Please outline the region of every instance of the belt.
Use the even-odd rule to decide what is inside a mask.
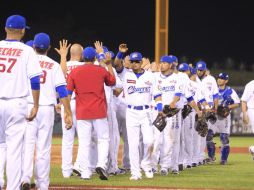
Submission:
[[[142,110],[147,109],[150,107],[148,105],[140,106],[136,106],[128,105],[128,108],[138,110]]]

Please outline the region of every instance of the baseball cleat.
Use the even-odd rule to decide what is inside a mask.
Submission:
[[[220,165],[226,165],[227,161],[223,160],[220,162]]]
[[[177,175],[179,174],[179,171],[175,170],[172,170],[172,174]]]
[[[100,179],[103,180],[108,180],[108,175],[104,169],[100,167],[97,167],[96,170],[97,175],[98,174]]]
[[[145,172],[145,176],[148,178],[153,178],[154,176],[153,172],[151,171],[153,170],[150,170]]]
[[[133,175],[128,179],[136,181],[138,180],[141,180],[143,178]]]
[[[30,190],[30,184],[25,182],[24,181],[21,185],[21,190]]]
[[[197,163],[192,163],[192,167],[197,167]]]
[[[179,167],[179,171],[183,171],[184,169],[183,164],[179,164],[178,167]]]
[[[161,169],[160,174],[162,176],[167,176],[168,174],[168,170],[166,169]]]
[[[79,176],[80,177],[81,176],[81,172],[75,169],[73,169],[73,172],[75,176]]]
[[[191,165],[187,165],[186,167],[187,169],[191,169],[193,167]]]

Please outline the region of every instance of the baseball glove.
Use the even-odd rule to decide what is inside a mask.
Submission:
[[[208,131],[208,127],[207,122],[205,117],[204,116],[202,117],[197,119],[197,124],[196,122],[195,128],[199,135],[203,137],[205,137],[207,135]]]
[[[166,126],[167,123],[164,115],[160,113],[159,113],[153,123],[153,124],[161,133],[163,131]]]
[[[166,117],[172,117],[177,114],[180,110],[181,109],[175,108],[170,108],[170,106],[169,105],[165,105],[162,112],[164,113]]]
[[[225,106],[219,105],[217,109],[217,115],[222,118],[226,118],[230,113],[230,111],[231,111],[229,107]]]
[[[182,118],[185,119],[192,111],[192,110],[191,106],[187,105],[184,105],[184,108],[182,110]]]
[[[208,111],[208,112],[205,113],[205,117],[206,121],[208,121],[212,124],[214,124],[217,120],[216,114],[213,112]]]

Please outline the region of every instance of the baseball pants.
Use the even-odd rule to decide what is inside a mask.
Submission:
[[[91,156],[90,152],[91,144],[92,132],[93,128],[95,132],[97,136],[98,160],[96,167],[100,167],[106,170],[107,168],[108,159],[109,145],[109,128],[107,118],[102,118],[104,119],[84,120],[77,120],[78,131],[79,145],[80,166],[81,170],[81,177],[84,178],[90,178],[92,174],[91,165],[90,160],[91,160],[90,156]]]
[[[254,114],[254,109],[252,108],[248,108],[247,114],[248,112],[249,122],[251,126],[252,132],[253,134],[254,132],[254,116],[253,118]]]
[[[34,175],[36,182],[36,186],[41,190],[47,190],[49,186],[50,161],[52,137],[54,121],[54,106],[40,106],[36,117],[33,121],[29,122],[25,134],[25,140],[23,156],[24,160],[22,170],[22,182],[30,183],[33,175],[33,171],[34,153],[36,147],[36,156],[34,170]],[[28,111],[33,107],[30,103]]]
[[[6,160],[7,160],[6,164],[7,186],[6,190],[20,190],[21,178],[22,153],[23,142],[24,140],[24,135],[27,124],[26,120],[27,112],[27,102],[26,98],[17,98],[15,99],[10,99],[6,100],[0,99],[0,143],[6,143]]]
[[[62,169],[62,173],[64,177],[70,177],[72,173],[73,168],[75,168],[77,170],[79,170],[79,151],[77,154],[76,161],[73,167],[72,161],[73,163],[73,149],[75,137],[75,132],[77,132],[78,128],[77,130],[76,111],[76,103],[75,99],[72,99],[70,102],[72,112],[73,116],[73,123],[72,128],[68,130],[65,128],[64,115],[64,108],[62,105],[61,108],[62,128]]]
[[[129,147],[129,153],[131,169],[131,174],[135,176],[140,177],[142,176],[140,168],[142,168],[145,172],[151,170],[152,168],[152,161],[153,137],[153,129],[150,109],[138,110],[133,109],[131,108],[127,108],[126,113],[126,123],[128,139]],[[144,149],[144,154],[142,160],[140,165],[140,154],[139,150],[140,140],[140,134],[142,133]]]
[[[0,156],[1,154],[0,159],[0,187],[3,188],[4,184],[4,175],[6,160],[6,143],[0,143]],[[1,136],[0,138],[1,140]]]

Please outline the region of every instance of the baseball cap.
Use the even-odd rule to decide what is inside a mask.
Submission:
[[[169,55],[169,58],[170,56],[173,60],[173,62],[178,62],[178,58],[177,57],[173,55]]]
[[[83,51],[82,56],[83,54],[83,58],[90,60],[95,58],[97,53],[96,54],[96,50],[92,47],[86,47]]]
[[[32,40],[30,40],[25,43],[25,44],[31,47],[33,47],[33,45],[34,41]]]
[[[200,61],[196,63],[196,69],[199,70],[203,70],[201,71],[208,69],[206,67],[206,63],[204,61]]]
[[[218,78],[225,80],[228,80],[229,79],[229,75],[226,73],[220,73],[218,76]]]
[[[183,63],[179,65],[178,70],[179,71],[185,72],[185,71],[189,70],[189,65],[187,63]]]
[[[160,62],[166,62],[170,64],[172,64],[173,63],[175,59],[171,56],[164,55],[166,56],[162,56],[160,59]]]
[[[48,34],[44,33],[39,33],[35,35],[34,40],[34,44],[33,42],[34,47],[42,49],[46,49],[49,48],[50,44],[50,38]]]
[[[137,52],[134,52],[130,54],[130,61],[142,61],[142,57],[141,53]]]
[[[108,48],[105,46],[103,46],[103,50],[105,54],[106,53],[109,52]]]
[[[191,75],[193,75],[197,73],[197,72],[196,68],[190,67],[190,71]]]
[[[19,15],[13,15],[11,16],[10,16],[7,18],[5,27],[8,28],[18,29],[22,29],[27,28],[25,29],[30,29],[30,27],[26,26],[26,20],[23,16]]]

